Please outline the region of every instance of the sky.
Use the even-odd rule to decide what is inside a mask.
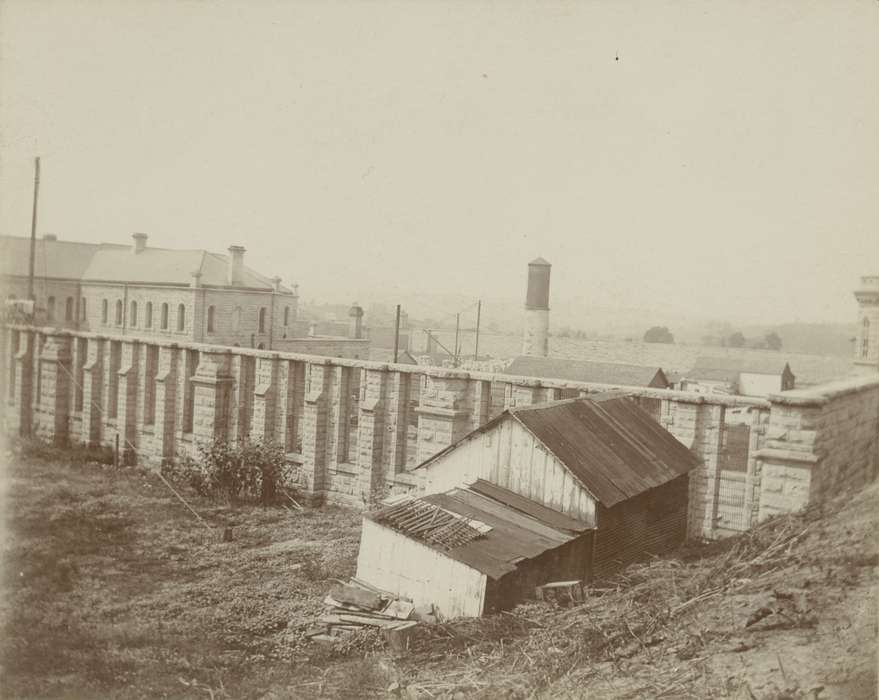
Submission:
[[[860,275],[879,273],[879,6],[875,0],[735,2],[516,1],[314,2],[172,0],[0,0],[0,227],[5,234],[30,235],[34,156],[42,157],[38,232],[81,241],[128,242],[133,231],[148,232],[150,245],[223,251],[234,243],[247,247],[246,264],[299,286],[303,298],[342,303],[432,293],[523,300],[527,261],[541,255],[553,264],[551,304],[580,303],[750,322],[855,321],[853,290]]]

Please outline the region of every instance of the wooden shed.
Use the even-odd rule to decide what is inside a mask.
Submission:
[[[592,550],[592,530],[588,525],[493,484],[478,480],[468,487],[453,488],[444,493],[405,499],[364,517],[357,567],[357,577],[377,587],[411,599],[417,605],[434,605],[444,617],[474,616],[508,607],[533,594],[535,587],[549,581],[579,579],[588,568]]]
[[[595,528],[591,562],[583,569],[583,578],[604,575],[649,553],[658,553],[680,544],[686,537],[688,501],[688,472],[699,464],[694,454],[629,397],[615,393],[509,409],[417,467],[426,471],[426,491],[437,493],[482,479]]]

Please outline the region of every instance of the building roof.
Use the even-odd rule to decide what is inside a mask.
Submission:
[[[727,381],[732,383],[737,382],[741,373],[762,374],[780,376],[786,371],[792,374],[788,363],[783,357],[761,356],[746,355],[748,356],[701,356],[697,358],[692,369],[686,376],[690,378],[712,381]]]
[[[371,346],[369,352],[369,360],[380,362],[393,363],[393,349],[382,348],[378,348]],[[397,364],[407,364],[414,365],[419,363],[417,361],[408,350],[400,349],[397,354]]]
[[[84,282],[143,283],[182,286],[190,286],[194,271],[201,274],[200,283],[204,286],[227,287],[228,256],[204,250],[184,250],[148,247],[136,254],[132,252],[132,246],[106,243],[96,244],[67,241],[38,239],[35,249],[35,276],[73,279]],[[13,275],[26,274],[29,255],[29,238],[0,236],[0,274]],[[241,271],[243,288],[271,291],[274,287],[271,279],[245,266]],[[281,291],[290,294],[292,290],[282,285]]]
[[[418,468],[426,467],[473,436],[491,429],[501,421],[510,418],[517,421],[539,440],[547,450],[557,458],[598,502],[609,507],[664,484],[690,471],[699,464],[694,454],[629,397],[618,393],[605,393],[587,397],[508,409],[461,440],[423,462]]]
[[[576,381],[601,383],[625,386],[650,386],[656,379],[658,385],[664,387],[669,386],[669,382],[661,368],[654,366],[644,366],[627,364],[573,360],[558,358],[527,356],[523,355],[515,358],[503,372],[508,375],[540,377]]]
[[[516,570],[516,564],[524,559],[531,559],[571,541],[590,528],[588,524],[569,518],[561,522],[554,512],[498,486],[478,482],[474,486],[456,488],[444,493],[424,496],[399,503],[367,516],[374,521],[419,541],[453,559],[463,563],[495,580]],[[405,510],[416,514],[416,523],[388,516]],[[457,534],[453,535],[449,544],[444,544],[440,531],[447,532],[457,526]],[[426,536],[425,529],[434,533]],[[417,521],[418,513],[422,522]]]
[[[97,244],[41,239],[36,239],[34,273],[37,278],[81,279],[93,256],[102,245]],[[12,276],[24,276],[28,274],[30,247],[30,237],[0,236],[0,274]]]

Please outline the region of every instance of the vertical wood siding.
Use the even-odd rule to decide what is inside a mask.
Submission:
[[[482,478],[591,525],[595,525],[595,502],[569,471],[535,439],[533,435],[514,419],[508,417],[491,429],[472,438],[426,467],[427,492],[438,493]]]
[[[399,595],[411,598],[416,605],[433,604],[445,618],[481,616],[485,597],[486,576],[475,570],[391,529],[364,518],[357,567],[357,577],[377,587]]]

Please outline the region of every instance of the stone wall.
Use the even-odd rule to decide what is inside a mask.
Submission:
[[[199,443],[217,438],[234,440],[255,436],[279,442],[301,474],[301,486],[313,502],[330,501],[363,508],[388,494],[422,488],[422,475],[412,468],[508,407],[621,388],[660,405],[659,421],[701,459],[701,467],[690,474],[689,535],[712,538],[748,528],[761,517],[796,508],[824,493],[872,479],[876,467],[879,424],[879,377],[775,395],[768,400],[564,381],[179,342],[146,337],[122,337],[12,325],[3,328],[2,375],[6,430],[14,434],[32,435],[61,444],[77,442],[114,446],[118,434],[124,460],[154,466],[194,452]],[[748,425],[748,433],[731,443],[726,438],[731,424]]]

